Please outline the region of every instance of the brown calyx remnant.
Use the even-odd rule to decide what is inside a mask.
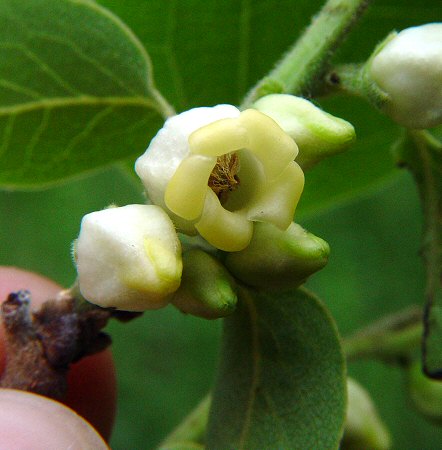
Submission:
[[[229,192],[233,191],[239,187],[240,183],[239,177],[237,176],[240,166],[239,156],[235,153],[229,153],[220,156],[217,158],[217,162],[209,178],[208,185],[216,194],[222,204],[226,202],[228,197]]]
[[[104,350],[111,342],[110,336],[101,331],[111,317],[119,318],[120,312],[109,310],[78,302],[73,296],[65,295],[55,299],[47,300],[37,312],[30,311],[30,291],[23,290],[10,294],[1,307],[1,316],[5,332],[7,357],[5,370],[0,379],[0,387],[18,389],[36,393],[59,400],[63,399],[66,393],[67,385],[66,377],[70,364],[79,360],[83,357]],[[122,320],[138,316],[137,312],[127,317],[123,315]]]

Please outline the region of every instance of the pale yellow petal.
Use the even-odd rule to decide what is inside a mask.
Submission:
[[[190,135],[188,140],[191,153],[217,157],[240,149],[248,146],[248,133],[245,127],[241,125],[237,118],[225,118],[202,127],[197,130]]]
[[[206,195],[208,188],[208,180],[213,169],[216,163],[216,158],[199,155],[191,155],[182,161],[168,184],[165,194],[165,204],[175,214],[187,220],[195,220],[200,216],[203,209]]]
[[[282,130],[276,122],[268,116],[254,109],[249,109],[241,113],[239,120],[248,130],[249,140],[248,148],[261,162],[267,177],[272,180],[279,176],[289,163],[294,160],[298,153],[298,147],[292,138]]]
[[[195,227],[204,239],[217,248],[226,251],[238,251],[244,249],[249,243],[251,239],[253,231],[253,226],[252,222],[248,221],[243,213],[234,213],[227,210],[222,207],[216,194],[209,189],[206,199],[202,216],[200,220]]]
[[[269,222],[282,229],[286,229],[292,221],[296,207],[304,187],[304,173],[297,163],[291,162],[277,179],[270,183],[264,184],[255,198],[247,207],[247,219],[262,222]]]

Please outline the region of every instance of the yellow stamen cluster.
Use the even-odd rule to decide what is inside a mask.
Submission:
[[[208,185],[217,196],[222,204],[227,200],[228,193],[234,191],[239,187],[240,181],[239,177],[237,174],[239,170],[239,158],[236,152],[218,156],[215,167],[211,173],[209,178]]]

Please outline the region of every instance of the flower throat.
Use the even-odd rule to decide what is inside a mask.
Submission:
[[[235,153],[229,153],[217,157],[217,162],[213,170],[210,175],[208,182],[208,186],[214,191],[222,204],[226,202],[228,197],[229,193],[237,189],[240,184],[240,180],[237,174],[240,167],[240,163],[238,155]]]

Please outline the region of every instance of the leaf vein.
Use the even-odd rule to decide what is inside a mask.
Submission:
[[[2,142],[0,148],[0,158],[6,152],[9,146],[14,126],[15,118],[16,120],[16,115],[10,115],[7,120],[3,133]]]
[[[127,106],[142,107],[163,113],[159,109],[159,105],[152,100],[146,97],[96,97],[84,95],[80,96],[68,97],[59,97],[47,98],[37,101],[24,103],[10,106],[0,107],[0,117],[3,116],[13,114],[20,114],[35,111],[40,109],[55,108],[78,106],[88,106],[111,105],[123,107]]]
[[[31,167],[33,162],[32,159],[32,155],[35,148],[38,143],[41,136],[47,128],[49,123],[49,118],[51,113],[51,109],[43,110],[42,119],[40,123],[36,128],[30,139],[28,144],[25,149],[24,153],[23,174]]]
[[[239,27],[240,33],[239,37],[238,70],[238,91],[239,98],[243,96],[248,87],[249,62],[251,34],[251,15],[252,9],[250,0],[241,0],[241,10],[239,22]]]
[[[256,307],[250,295],[243,289],[243,299],[249,312],[250,324],[250,329],[252,340],[252,359],[253,363],[252,372],[252,380],[248,396],[248,404],[245,411],[244,426],[243,426],[239,441],[239,448],[242,449],[247,448],[245,445],[251,426],[253,409],[255,402],[260,379],[261,360],[259,338],[258,315]]]
[[[290,440],[288,436],[284,431],[284,426],[281,426],[283,421],[280,416],[277,412],[277,408],[274,403],[271,397],[265,390],[262,394],[264,399],[267,404],[271,414],[275,420],[273,421],[279,425],[278,428],[279,442],[285,441],[287,445],[282,448],[290,448]]]
[[[177,7],[176,0],[172,0],[170,3],[170,12],[168,15],[169,20],[168,21],[166,31],[166,41],[167,45],[165,53],[170,66],[173,82],[175,86],[175,91],[182,105],[180,106],[187,105],[187,99],[185,93],[182,71],[179,66],[174,49],[174,38],[177,25],[176,14],[177,16]]]
[[[112,71],[102,64],[101,64],[95,59],[91,57],[86,53],[77,45],[73,42],[62,38],[57,36],[52,36],[48,34],[44,33],[35,33],[35,35],[50,42],[52,42],[66,46],[69,49],[77,56],[93,66],[95,70],[104,75],[109,79],[113,81],[117,85],[123,89],[128,93],[134,95],[139,95],[139,93],[135,91],[122,80],[113,73]]]
[[[43,96],[42,95],[36,91],[19,85],[19,84],[6,80],[2,79],[4,80],[0,80],[0,87],[2,87],[8,90],[21,94],[23,94],[30,97],[34,99],[39,99]]]
[[[22,45],[18,44],[12,44],[0,43],[0,48],[10,48],[18,50],[26,56],[30,60],[34,63],[47,75],[60,86],[69,93],[78,95],[82,93],[75,89],[61,77],[49,66],[41,59],[37,55],[37,54],[26,47]]]
[[[72,137],[65,149],[61,154],[62,160],[64,156],[67,158],[74,148],[84,140],[91,134],[95,127],[99,125],[100,122],[114,111],[114,106],[110,106],[93,115],[81,132],[76,135],[77,136]]]

